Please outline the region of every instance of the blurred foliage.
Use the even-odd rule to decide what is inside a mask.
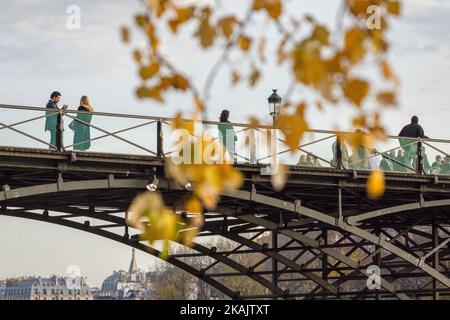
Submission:
[[[252,87],[257,85],[264,74],[266,58],[269,54],[275,57],[280,67],[287,66],[286,78],[292,79],[291,92],[296,88],[307,89],[316,94],[317,100],[313,103],[293,99],[290,93],[284,98],[283,105],[275,124],[283,134],[285,143],[291,150],[295,150],[309,126],[305,116],[305,109],[316,107],[322,111],[325,105],[349,105],[357,112],[352,122],[355,127],[365,131],[353,134],[341,135],[342,139],[355,147],[363,145],[370,150],[374,141],[385,137],[385,131],[381,123],[382,108],[395,106],[397,102],[396,92],[399,82],[387,59],[389,46],[386,35],[392,17],[400,16],[401,8],[399,0],[342,0],[336,30],[332,30],[319,22],[311,15],[294,14],[286,9],[288,0],[250,0],[241,2],[248,5],[246,12],[225,13],[220,11],[220,6],[208,6],[196,1],[156,0],[142,0],[145,9],[135,15],[135,26],[146,39],[146,47],[139,41],[133,51],[133,57],[138,67],[141,83],[136,92],[138,97],[164,103],[167,95],[173,92],[191,95],[194,121],[207,111],[210,89],[221,66],[227,64],[230,70],[230,82],[237,86],[245,80]],[[192,183],[193,195],[186,203],[186,211],[201,214],[203,209],[213,210],[220,199],[219,195],[222,190],[235,190],[241,185],[242,177],[233,166],[207,163],[192,165],[177,165],[167,160],[167,171],[179,184]],[[186,26],[196,29],[192,36],[200,49],[207,50],[220,48],[224,51],[206,79],[204,90],[200,90],[185,70],[178,70],[162,49],[161,42],[163,35],[168,31],[177,37]],[[156,195],[139,197],[130,209],[136,217],[146,216],[154,226],[143,227],[144,234],[151,243],[157,239],[178,240],[179,229],[175,227],[179,222],[173,211],[166,209]],[[251,32],[248,27],[256,15],[264,17],[268,24],[274,24],[279,34],[269,41],[276,44],[276,52],[268,52],[265,35],[257,31]],[[374,172],[368,181],[368,197],[379,198],[384,190],[384,180],[381,172]],[[240,53],[249,66],[250,74],[242,75],[243,70],[227,63],[230,52]],[[380,90],[373,84],[377,81],[354,71],[363,66],[376,66],[383,86]],[[181,120],[183,114],[178,114],[173,128],[183,128],[192,132],[193,125]],[[132,45],[131,27],[124,26],[121,30],[122,41]],[[282,173],[273,179],[275,187],[280,191],[286,181],[286,174]],[[154,200],[158,203],[158,207],[138,203]],[[201,226],[197,223],[193,225],[195,231]],[[204,152],[204,147],[198,148],[196,152]],[[379,26],[373,27],[378,18]],[[190,235],[186,241],[191,241]]]

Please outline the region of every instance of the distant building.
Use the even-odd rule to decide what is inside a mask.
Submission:
[[[92,300],[93,298],[89,288],[85,282],[85,278],[79,278],[79,283],[74,283],[73,278],[53,276],[49,278],[33,277],[24,277],[9,279],[0,284],[0,300]]]
[[[6,281],[0,281],[0,299],[1,301],[4,294],[6,287]]]
[[[151,276],[152,274],[141,271],[138,267],[135,255],[135,248],[132,251],[132,257],[128,271],[121,270],[116,272],[115,270],[112,275],[108,276],[103,282],[100,290],[96,291],[94,295],[94,299],[117,300],[138,300],[150,299],[153,294]]]

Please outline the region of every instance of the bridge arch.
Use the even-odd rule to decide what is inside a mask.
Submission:
[[[107,179],[61,182],[7,190],[0,193],[0,201],[13,200],[40,195],[74,191],[117,188],[136,189],[144,190],[148,181],[144,179]],[[381,241],[374,240],[374,236],[363,230],[338,221],[330,216],[314,210],[281,200],[246,191],[240,190],[235,193],[223,193],[224,196],[266,204],[279,209],[296,212],[322,222],[341,228],[373,243],[379,245]],[[291,230],[285,230],[280,233],[290,238],[316,249],[334,258],[366,276],[369,276],[357,263],[346,256],[330,248],[321,248],[320,243],[304,235]],[[302,274],[333,295],[337,295],[338,289],[323,279],[312,274],[303,272]],[[278,226],[264,219],[253,217],[249,220],[244,216],[239,216],[240,220],[258,224],[272,230],[278,230]],[[280,288],[262,278],[252,276],[250,277],[281,297],[286,294]],[[400,249],[388,243],[381,243],[384,248],[394,254],[404,253],[405,260],[411,262],[414,258]],[[383,280],[381,285],[400,299],[409,299],[406,295],[396,294],[393,285]],[[440,281],[444,283],[443,275],[437,272],[430,271],[430,266],[418,266]],[[299,266],[288,262],[280,255],[272,255],[272,258],[285,265],[289,264],[291,268],[299,270]],[[195,249],[210,256],[207,248],[197,245]],[[234,265],[239,272],[249,274],[249,270],[244,267]],[[218,212],[225,215],[230,215],[228,208],[221,207]],[[221,257],[222,262],[229,265],[233,265],[234,261]],[[239,243],[246,242],[246,239],[235,238]],[[236,296],[236,293],[224,293],[231,297]],[[197,277],[197,272],[189,272]],[[149,253],[158,256],[158,252]]]
[[[383,237],[379,237],[371,233],[356,226],[351,225],[344,221],[316,210],[311,209],[291,202],[263,195],[257,194],[255,188],[251,192],[242,190],[232,193],[224,193],[224,195],[244,200],[248,200],[257,203],[265,204],[289,212],[295,212],[304,216],[309,217],[326,224],[337,227],[356,236],[379,246],[397,256],[403,260],[420,269],[450,289],[450,279],[440,272],[406,251],[388,241]]]
[[[49,219],[45,215],[26,211],[24,210],[15,210],[12,212],[1,212],[0,215],[43,222],[71,228],[106,238],[126,245],[147,253],[159,259],[161,252],[154,248],[143,244],[133,238],[121,236],[115,233],[99,228],[91,228],[85,224],[73,221],[62,219]],[[232,299],[239,299],[238,293],[233,291],[208,275],[203,274],[198,270],[182,261],[176,258],[169,256],[167,262],[202,280]]]

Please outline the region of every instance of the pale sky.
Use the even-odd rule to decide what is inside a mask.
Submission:
[[[190,109],[191,99],[178,95],[172,95],[164,106],[147,101],[143,102],[136,99],[133,92],[138,82],[136,69],[131,57],[131,48],[121,44],[118,27],[132,23],[133,14],[140,8],[139,0],[101,0],[97,1],[79,0],[1,0],[0,19],[2,27],[0,34],[0,103],[34,106],[43,106],[54,89],[62,92],[62,102],[76,108],[81,95],[88,94],[97,111],[170,116],[177,111]],[[448,89],[450,85],[450,39],[449,26],[450,1],[444,0],[405,0],[403,17],[393,22],[393,31],[389,33],[392,47],[390,59],[401,80],[400,97],[401,107],[385,113],[384,122],[390,134],[397,134],[403,124],[407,124],[412,114],[417,114],[429,137],[450,139],[450,133],[447,128],[447,120],[450,115]],[[114,270],[127,269],[131,254],[131,248],[85,233],[43,223],[0,217],[0,279],[18,275],[37,275],[64,274],[69,265],[79,265],[90,285],[97,286]],[[231,110],[231,122],[245,122],[252,114],[268,120],[266,100],[272,88],[278,88],[281,95],[286,91],[289,80],[282,77],[283,71],[269,63],[267,72],[258,86],[251,91],[245,84],[238,88],[230,88],[227,68],[217,79],[211,95],[209,119],[216,120],[221,110],[226,107]],[[195,45],[187,32],[176,41],[164,41],[163,48],[178,67],[185,69],[201,88],[207,75],[219,52],[214,50],[204,55],[195,49]],[[339,4],[338,0],[290,0],[290,12],[302,15],[309,12],[331,27],[335,25],[336,10]],[[307,115],[313,128],[332,129],[337,125],[345,129],[349,120],[349,113],[343,109],[330,107],[323,115],[311,112]],[[69,5],[78,5],[81,10],[81,30],[69,30],[65,27],[68,16],[66,12]],[[244,11],[248,1],[228,0],[223,2],[223,9]],[[274,32],[273,26],[261,24],[258,18],[252,28],[266,33],[269,41]],[[143,253],[137,252],[137,259],[142,268],[153,266],[155,260]],[[11,120],[11,114],[0,113],[1,118]],[[2,134],[0,139],[9,139]]]

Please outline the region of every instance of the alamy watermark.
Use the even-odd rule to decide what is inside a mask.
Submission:
[[[369,275],[366,282],[366,285],[369,290],[380,290],[381,288],[381,270],[379,266],[375,265],[369,265],[367,269],[367,274]]]
[[[68,288],[68,289],[75,290],[81,289],[82,285],[82,279],[81,268],[77,265],[71,265],[67,267],[66,272],[66,284]]]
[[[67,29],[72,30],[77,30],[81,29],[81,9],[79,6],[75,5],[69,5],[66,10],[66,14],[68,15],[67,19],[66,24]]]
[[[381,20],[382,14],[381,7],[377,5],[372,5],[367,8],[367,14],[369,15],[366,22],[367,28],[370,30],[377,30],[381,29],[382,25],[382,18]]]

